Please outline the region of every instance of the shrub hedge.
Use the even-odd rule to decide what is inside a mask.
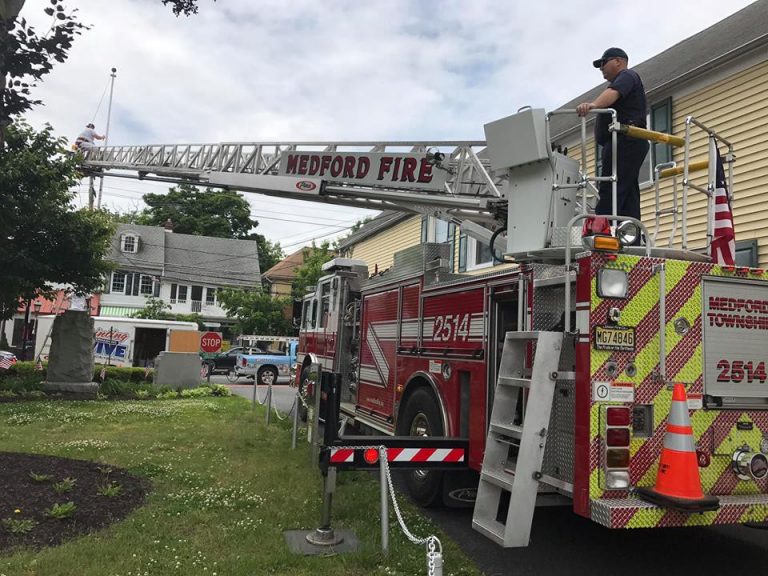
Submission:
[[[161,398],[189,397],[206,396],[230,396],[229,389],[223,385],[202,383],[196,392],[172,390],[167,386],[155,386],[153,382],[153,371],[142,368],[107,366],[96,365],[92,381],[99,382],[99,395],[109,398],[136,398],[140,399]],[[35,362],[19,362],[7,370],[0,370],[0,393],[0,397],[41,397],[42,381],[47,379],[47,365],[43,364],[43,370],[35,370]],[[100,375],[103,367],[105,372],[103,382]]]

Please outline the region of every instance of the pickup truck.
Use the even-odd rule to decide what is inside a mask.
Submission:
[[[238,354],[255,354],[260,352],[257,348],[238,347],[234,347],[225,352],[209,355],[202,360],[208,373],[212,375],[219,373],[227,375],[229,379],[236,379],[235,366]]]
[[[291,371],[296,367],[298,339],[281,337],[276,337],[271,341],[259,340],[256,349],[257,353],[251,354],[238,354],[235,369],[237,376],[253,377],[256,384],[268,385],[277,383],[281,381],[286,383],[290,381]]]

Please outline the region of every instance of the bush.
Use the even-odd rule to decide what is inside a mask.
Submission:
[[[210,396],[212,391],[211,389],[205,386],[200,386],[200,387],[182,390],[180,394],[182,398],[194,398]]]
[[[47,372],[44,365],[42,371],[35,370],[35,362],[18,362],[13,366],[6,370],[0,370],[0,389],[17,391],[26,390],[40,390],[42,381],[46,380]]]
[[[122,379],[114,379],[108,378],[103,382],[99,383],[99,388],[98,392],[105,397],[110,398],[138,398],[143,399],[151,397],[155,395],[157,390],[151,383],[145,382],[135,382]]]
[[[0,370],[0,389],[6,392],[2,395],[10,397],[13,394],[22,396],[27,395],[32,391],[40,391],[42,388],[42,383],[46,378],[47,374],[45,368],[41,371],[35,370],[35,362],[16,362],[18,363],[6,370]]]
[[[153,370],[145,371],[145,368],[135,367],[128,367],[108,366],[96,365],[94,369],[94,376],[93,380],[96,382],[101,382],[101,373],[102,367],[105,371],[105,376],[104,380],[117,380],[136,383],[153,382]]]

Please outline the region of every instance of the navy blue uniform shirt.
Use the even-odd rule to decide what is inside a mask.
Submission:
[[[620,72],[607,87],[617,90],[620,94],[619,99],[610,107],[615,108],[619,123],[646,128],[646,114],[647,106],[644,88],[639,76],[634,70],[626,69]],[[601,113],[597,118],[595,126],[595,138],[598,144],[603,145],[609,141],[609,134],[610,116]]]

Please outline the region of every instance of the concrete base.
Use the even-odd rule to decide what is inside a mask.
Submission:
[[[336,544],[326,544],[320,545],[310,543],[309,538],[317,542],[317,530],[292,530],[284,531],[284,538],[291,552],[295,554],[310,555],[334,555],[349,552],[353,552],[357,550],[359,546],[359,542],[354,532],[348,529],[336,529],[333,531],[334,541],[340,542]],[[322,535],[323,539],[327,535]]]
[[[97,382],[56,382],[44,381],[42,384],[44,393],[62,393],[66,395],[76,395],[78,399],[96,399],[99,386]]]

